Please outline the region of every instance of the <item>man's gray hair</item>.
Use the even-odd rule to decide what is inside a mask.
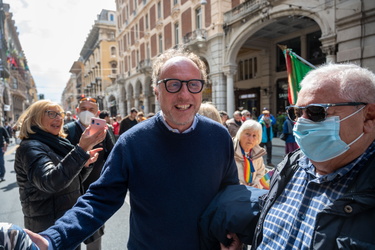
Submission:
[[[309,72],[302,81],[300,85],[302,89],[316,89],[327,83],[336,84],[340,85],[337,91],[340,97],[349,101],[358,102],[375,103],[375,74],[369,70],[354,64],[345,63],[347,64],[326,64],[321,66],[316,69]]]

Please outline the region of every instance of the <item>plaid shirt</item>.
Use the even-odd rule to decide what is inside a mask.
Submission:
[[[325,207],[341,197],[346,193],[350,184],[370,156],[374,153],[375,147],[375,142],[373,142],[365,153],[349,164],[339,169],[333,173],[325,175],[316,175],[314,166],[306,157],[300,158],[298,169],[281,194],[277,199],[269,211],[265,218],[263,232],[263,239],[258,249],[310,249],[317,216]]]

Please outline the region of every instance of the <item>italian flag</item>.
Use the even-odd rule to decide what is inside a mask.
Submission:
[[[299,84],[307,73],[314,68],[315,68],[315,66],[307,62],[307,61],[300,57],[291,50],[286,48],[283,51],[286,61],[286,65],[288,76],[288,100],[291,105],[292,105],[296,104],[298,92],[300,91],[300,86]]]

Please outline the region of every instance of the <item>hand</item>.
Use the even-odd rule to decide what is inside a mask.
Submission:
[[[237,235],[234,233],[229,233],[228,235],[227,233],[227,238],[232,240],[231,244],[229,246],[225,246],[221,243],[220,242],[221,248],[221,250],[241,250],[242,248],[242,244],[239,239]]]
[[[90,132],[91,126],[88,126],[82,134],[80,140],[78,144],[84,151],[88,151],[90,150],[96,145],[104,140],[106,136],[107,131],[107,127],[100,130],[95,133],[90,135]]]
[[[103,150],[103,148],[95,148],[97,149],[93,149],[87,152],[90,154],[90,157],[84,166],[87,167],[91,164],[95,162],[96,162],[97,159],[99,155],[98,151],[99,152]]]
[[[39,250],[48,250],[49,243],[47,239],[40,235],[29,230],[25,229],[24,230],[28,235],[33,242],[41,249]]]

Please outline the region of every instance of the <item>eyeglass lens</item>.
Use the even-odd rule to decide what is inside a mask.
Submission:
[[[309,119],[315,122],[323,121],[326,117],[326,115],[325,108],[321,106],[316,106],[312,105],[304,108],[294,107],[290,107],[288,110],[288,114],[289,118],[293,121],[295,121],[303,115],[303,109],[306,109],[306,114]]]
[[[46,111],[49,118],[54,119],[59,115],[60,115],[63,120],[65,116],[65,113],[63,112],[47,111]]]
[[[185,82],[186,82],[188,90],[193,93],[198,93],[202,90],[203,84],[203,82],[198,80],[180,81],[182,80],[174,79],[167,79],[166,81],[165,79],[165,84],[166,88],[169,92],[174,93],[179,92],[182,87],[182,83]]]

